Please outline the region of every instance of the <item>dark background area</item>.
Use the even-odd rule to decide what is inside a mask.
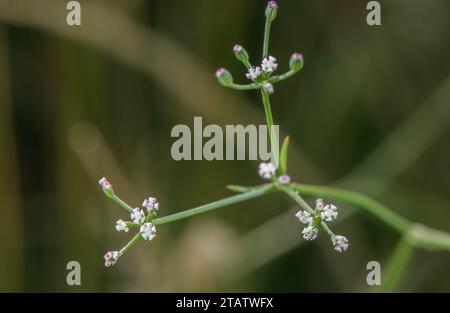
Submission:
[[[115,221],[128,215],[103,195],[96,181],[106,175],[119,195],[135,207],[148,195],[159,197],[161,215],[170,214],[230,195],[224,186],[231,183],[252,185],[260,183],[255,161],[174,161],[171,156],[171,128],[178,124],[193,125],[193,116],[202,116],[205,124],[264,124],[263,108],[257,92],[239,92],[221,88],[213,74],[218,67],[228,67],[238,82],[245,82],[244,69],[230,50],[236,42],[245,46],[255,64],[259,61],[263,34],[265,1],[174,1],[126,0],[82,1],[82,27],[66,25],[66,0],[0,0],[0,291],[272,291],[368,291],[366,263],[373,259],[381,262],[382,270],[400,237],[386,226],[344,203],[337,203],[344,216],[331,226],[351,239],[351,247],[346,254],[336,254],[325,235],[310,244],[301,239],[301,226],[293,216],[297,209],[283,195],[273,195],[219,210],[195,218],[158,227],[158,238],[151,242],[140,242],[112,268],[103,267],[103,252],[122,247],[132,235],[115,232]],[[278,85],[271,102],[275,121],[291,139],[289,165],[291,177],[300,182],[342,186],[368,194],[406,217],[443,230],[450,231],[450,143],[449,139],[450,109],[450,2],[443,0],[404,0],[382,1],[382,26],[371,27],[366,24],[366,1],[279,1],[278,19],[273,23],[270,54],[278,58],[280,71],[287,69],[291,53],[302,52],[306,65],[301,73]],[[415,251],[397,291],[450,292],[449,253]],[[66,286],[66,262],[77,259],[82,267],[82,286]]]

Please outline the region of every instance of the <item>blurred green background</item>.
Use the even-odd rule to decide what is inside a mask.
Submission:
[[[351,240],[349,252],[337,255],[325,236],[305,245],[292,203],[281,195],[273,195],[219,210],[195,218],[159,227],[157,241],[139,243],[112,268],[104,268],[102,255],[108,250],[119,249],[132,235],[115,232],[115,221],[128,215],[103,195],[96,181],[107,175],[118,194],[134,206],[139,205],[145,196],[158,196],[163,216],[232,194],[223,187],[229,183],[258,184],[257,161],[173,161],[170,152],[172,127],[181,123],[192,125],[194,116],[202,116],[205,124],[264,124],[263,109],[257,92],[228,91],[217,84],[213,72],[220,66],[228,67],[237,81],[245,81],[243,67],[234,59],[231,49],[236,42],[245,46],[256,64],[261,51],[265,0],[192,1],[126,0],[82,1],[82,27],[66,25],[66,0],[0,0],[0,291],[211,291],[371,291],[366,282],[366,263],[372,260],[380,261],[383,270],[399,236],[384,225],[344,203],[338,203],[343,216],[331,227]],[[289,55],[298,50],[306,58],[303,72],[277,86],[271,102],[276,123],[291,137],[290,174],[295,180],[307,183],[335,184],[368,194],[406,217],[450,232],[450,131],[450,2],[445,0],[404,0],[382,1],[382,27],[369,27],[366,23],[366,0],[279,1],[279,15],[273,26],[270,54],[278,58],[281,71],[288,68]],[[415,251],[396,291],[450,292],[450,253]],[[82,286],[66,286],[66,262],[77,259],[82,265]]]

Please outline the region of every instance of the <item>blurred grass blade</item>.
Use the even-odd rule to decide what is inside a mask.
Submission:
[[[412,245],[403,237],[400,241],[395,249],[391,258],[387,266],[385,278],[381,285],[376,291],[383,292],[392,292],[398,285],[401,279],[412,256],[412,253],[414,249]]]

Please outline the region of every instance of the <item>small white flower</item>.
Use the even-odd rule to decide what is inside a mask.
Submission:
[[[312,218],[310,213],[306,211],[298,211],[295,216],[298,218],[301,223],[306,224],[312,224],[313,218]]]
[[[264,163],[260,163],[258,172],[260,176],[264,179],[271,179],[275,174],[276,169],[274,164],[269,162],[270,163],[266,163],[262,162]]]
[[[288,177],[290,176],[285,174],[281,176],[280,176],[278,180],[280,184],[285,185],[289,184],[291,181],[290,177]]]
[[[337,207],[332,204],[327,204],[324,208],[323,206],[323,210],[321,213],[321,217],[323,220],[328,222],[334,220],[332,219],[336,219],[338,214],[337,209]]]
[[[316,200],[316,210],[322,211],[322,210],[324,207],[324,203],[323,199],[319,198],[317,199]]]
[[[265,82],[263,85],[264,90],[268,92],[269,94],[273,94],[274,92],[274,86],[270,83]]]
[[[277,62],[276,58],[269,56],[268,58],[264,58],[262,62],[261,67],[264,72],[269,72],[271,73],[276,70],[278,65]]]
[[[317,238],[318,234],[318,230],[317,228],[310,225],[306,227],[305,227],[302,232],[304,240],[313,240]]]
[[[262,72],[260,67],[251,67],[246,75],[247,78],[253,80],[253,81],[257,79],[262,73]]]
[[[145,218],[145,213],[142,209],[138,208],[134,208],[131,214],[131,220],[132,220],[134,224],[140,224],[144,222]]]
[[[148,213],[149,212],[153,211],[157,212],[159,208],[159,204],[156,198],[154,197],[148,197],[143,201],[142,206],[146,208]]]
[[[119,257],[119,252],[117,251],[108,251],[104,256],[105,262],[105,266],[108,267],[112,266],[112,265],[116,264],[117,261]]]
[[[144,223],[140,228],[140,232],[142,236],[145,240],[151,240],[155,238],[156,236],[156,228],[153,223]]]
[[[339,252],[343,252],[346,251],[349,245],[348,239],[344,236],[338,235],[332,239],[333,245],[335,250]]]
[[[116,223],[116,230],[120,232],[121,231],[129,232],[127,231],[129,231],[129,229],[126,222],[121,219],[119,219]]]
[[[106,177],[104,177],[99,180],[99,185],[104,189],[108,189],[112,188],[112,186]]]

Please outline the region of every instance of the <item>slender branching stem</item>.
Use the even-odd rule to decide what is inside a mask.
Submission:
[[[266,17],[264,34],[263,49],[262,57],[263,59],[268,57],[269,51],[269,45],[270,37],[271,25],[272,21],[268,18]]]
[[[115,194],[113,194],[111,198],[111,199],[125,209],[129,212],[131,213],[133,210],[134,209],[119,197]]]
[[[272,153],[275,159],[275,164],[277,164],[278,166],[279,154],[279,149],[277,135],[274,126],[273,119],[270,102],[270,97],[267,91],[263,89],[261,89],[262,100],[264,107],[265,114],[267,126],[268,126],[269,136],[271,145]]]
[[[279,186],[279,189],[286,193],[290,198],[294,200],[300,207],[308,212],[313,215],[315,214],[315,212],[313,208],[308,204],[298,192],[288,187],[283,186]]]
[[[270,185],[266,186],[243,193],[212,202],[205,205],[167,216],[154,219],[153,222],[156,225],[164,224],[180,220],[187,218],[210,211],[215,209],[245,201],[259,197],[271,192],[275,189]]]
[[[141,237],[141,235],[139,231],[137,234],[135,234],[133,238],[119,251],[119,255],[121,256],[122,255],[134,245],[138,242]]]
[[[402,237],[394,253],[388,266],[387,279],[384,283],[382,291],[389,291],[394,289],[400,279],[407,264],[411,257],[414,248],[421,248],[429,250],[450,250],[450,233],[434,229],[412,222],[373,199],[360,193],[333,187],[310,185],[294,183],[287,185],[283,185],[276,179],[280,178],[275,175],[270,183],[258,186],[247,187],[233,185],[228,188],[239,193],[235,195],[194,208],[163,217],[156,218],[153,211],[148,213],[144,222],[156,225],[166,224],[188,218],[227,206],[257,198],[273,192],[282,192],[286,194],[304,210],[314,216],[316,225],[329,235],[334,244],[341,239],[333,233],[319,213],[320,208],[314,209],[304,200],[303,196],[312,196],[336,199],[351,204],[378,219],[399,233]],[[270,101],[270,93],[274,92],[271,84],[276,83],[292,76],[301,69],[303,60],[301,56],[297,54],[297,59],[291,57],[290,70],[280,75],[270,77],[271,73],[266,73],[260,79],[245,85],[234,83],[231,74],[224,69],[220,69],[216,74],[221,84],[236,90],[249,90],[260,89],[268,128],[272,152],[277,166],[280,158],[279,153],[278,138],[275,130]],[[263,60],[269,56],[269,47],[271,24],[276,15],[276,3],[268,3],[273,7],[267,7],[262,54]],[[131,213],[134,209],[114,193],[106,181],[102,187],[107,196]],[[143,236],[138,232],[119,252],[120,257]],[[282,165],[277,173],[286,174],[287,146],[288,140],[282,151]],[[237,55],[248,70],[251,66],[248,60],[248,55]],[[135,228],[141,226],[127,221],[127,226]]]
[[[229,86],[229,88],[237,90],[252,90],[259,89],[260,87],[259,85],[254,83],[244,85],[240,84],[232,83]]]
[[[272,83],[276,83],[286,79],[292,76],[298,72],[296,71],[290,70],[280,75],[274,76],[269,79],[268,82]]]

